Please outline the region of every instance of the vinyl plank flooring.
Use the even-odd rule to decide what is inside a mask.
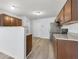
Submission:
[[[14,59],[14,58],[7,55],[1,52],[0,53],[0,59]]]
[[[54,59],[53,49],[51,44],[50,41],[51,40],[38,38],[33,38],[33,46],[31,54],[26,58],[29,59]]]

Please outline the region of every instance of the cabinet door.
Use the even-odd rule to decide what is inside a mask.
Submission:
[[[78,43],[74,41],[64,40],[58,40],[58,57],[56,58],[61,59],[78,59],[78,49],[77,51],[78,47]]]
[[[3,21],[3,25],[6,26],[11,26],[11,18],[8,16],[4,16]]]
[[[27,55],[31,52],[32,48],[32,34],[27,36],[26,37],[26,55]]]
[[[64,19],[64,10],[62,9],[60,13],[60,17],[59,18],[60,24],[63,24],[65,22]]]
[[[18,26],[22,26],[22,20],[18,19]]]
[[[54,45],[54,47],[55,59],[57,59],[57,48],[58,48],[57,44],[58,40],[53,41],[55,42]]]
[[[16,26],[22,26],[22,21],[21,20],[16,18]]]
[[[68,59],[66,54],[67,54],[65,50],[67,48],[66,43],[65,41],[59,40],[58,39],[58,43],[57,46],[58,44],[57,55],[57,59]]]
[[[72,20],[74,21],[78,21],[78,0],[72,0]]]
[[[64,16],[65,22],[71,21],[71,0],[67,0],[67,1],[64,7]]]
[[[10,20],[11,18],[11,26],[16,26],[16,23],[15,18],[11,17]]]
[[[67,50],[66,48],[68,58],[71,59],[78,59],[78,42],[74,41],[68,41],[67,46]]]

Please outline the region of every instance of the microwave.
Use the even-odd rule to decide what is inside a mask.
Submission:
[[[68,29],[61,29],[61,33],[63,34],[67,34],[68,33]]]

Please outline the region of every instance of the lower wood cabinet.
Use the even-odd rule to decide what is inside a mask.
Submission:
[[[26,37],[26,56],[31,52],[32,48],[32,34],[28,35]]]
[[[57,59],[57,47],[58,49],[57,44],[57,40],[54,40],[53,45],[54,49],[54,53],[55,59]]]
[[[53,45],[54,49],[55,58],[58,59],[78,59],[78,42],[77,41],[73,41],[69,40],[71,41],[67,40],[55,40]]]

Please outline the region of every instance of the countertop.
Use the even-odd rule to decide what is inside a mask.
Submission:
[[[30,35],[32,35],[32,33],[28,33],[27,36]]]
[[[54,34],[52,35],[56,38],[55,39],[63,40],[67,40],[78,41],[78,34],[73,33],[70,33],[66,34]]]

